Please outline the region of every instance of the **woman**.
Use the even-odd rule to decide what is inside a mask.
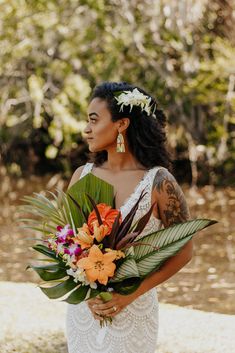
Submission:
[[[141,200],[134,220],[139,218],[148,211],[152,203],[156,203],[150,219],[144,230],[139,237],[164,227],[187,220],[189,216],[187,205],[181,189],[168,169],[170,163],[168,153],[165,146],[165,117],[162,111],[157,108],[156,101],[142,89],[125,83],[106,82],[99,85],[94,89],[88,109],[88,119],[85,131],[93,162],[80,167],[76,170],[71,179],[70,186],[85,175],[90,172],[114,186],[116,205],[124,218],[138,198],[142,190],[146,191],[145,197]],[[166,261],[160,270],[147,277],[133,294],[124,296],[113,292],[113,299],[105,303],[99,297],[77,305],[68,305],[67,320],[67,332],[69,353],[152,353],[156,351],[158,328],[158,306],[156,286],[163,282],[172,276],[188,263],[192,257],[192,241],[189,241],[179,253]],[[99,320],[102,320],[102,315],[113,317],[113,324],[104,328],[100,328]]]

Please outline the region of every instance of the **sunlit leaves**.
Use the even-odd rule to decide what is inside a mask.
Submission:
[[[234,74],[234,46],[231,42],[232,32],[227,30],[228,22],[219,21],[226,30],[227,36],[216,31],[218,20],[229,13],[230,0],[220,9],[221,2],[204,0],[183,0],[179,2],[171,0],[157,1],[152,0],[134,1],[94,1],[86,0],[81,2],[61,0],[59,6],[53,1],[20,2],[4,0],[1,4],[0,20],[4,25],[1,30],[0,53],[1,92],[0,99],[1,107],[0,121],[7,131],[5,135],[17,138],[22,136],[35,144],[34,130],[43,128],[46,135],[39,134],[43,143],[48,135],[48,142],[57,153],[50,153],[44,148],[45,158],[55,158],[68,155],[78,135],[84,128],[88,98],[95,84],[104,80],[116,81],[123,80],[141,85],[156,97],[160,105],[164,105],[174,132],[181,126],[190,133],[194,141],[206,146],[213,144],[217,148],[220,143],[221,135],[216,132],[215,125],[225,126],[225,133],[229,134],[234,123],[231,117],[229,126],[225,124],[223,118],[227,114],[233,116],[235,106],[231,78]],[[10,140],[8,136],[5,149],[10,148]],[[231,138],[228,138],[228,147],[232,146]],[[181,141],[177,139],[177,144],[178,148]]]

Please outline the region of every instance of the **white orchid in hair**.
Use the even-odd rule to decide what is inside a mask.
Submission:
[[[142,93],[136,88],[132,91],[124,91],[117,97],[115,97],[118,103],[116,104],[121,105],[120,111],[123,111],[123,106],[127,106],[130,105],[130,113],[133,107],[134,106],[141,106],[141,110],[142,110],[146,111],[147,115],[151,115],[151,107],[150,103],[152,98]]]

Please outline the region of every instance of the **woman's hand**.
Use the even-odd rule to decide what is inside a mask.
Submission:
[[[134,293],[127,295],[122,295],[115,292],[112,292],[112,299],[109,301],[105,302],[100,298],[99,297],[93,298],[87,301],[89,307],[95,319],[99,320],[103,320],[103,316],[113,317],[117,315],[119,313],[127,306],[137,298],[136,294]]]

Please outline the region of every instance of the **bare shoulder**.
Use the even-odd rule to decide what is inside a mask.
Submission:
[[[69,188],[75,183],[78,181],[81,175],[82,171],[84,167],[84,165],[83,165],[79,167],[74,171],[74,172],[71,178],[68,188]]]
[[[189,211],[185,197],[181,188],[172,174],[165,168],[161,168],[156,174],[153,183],[153,190],[155,197],[157,201],[158,209],[161,218],[165,226],[166,227],[176,223],[180,223],[185,221],[189,219],[190,217]]]

